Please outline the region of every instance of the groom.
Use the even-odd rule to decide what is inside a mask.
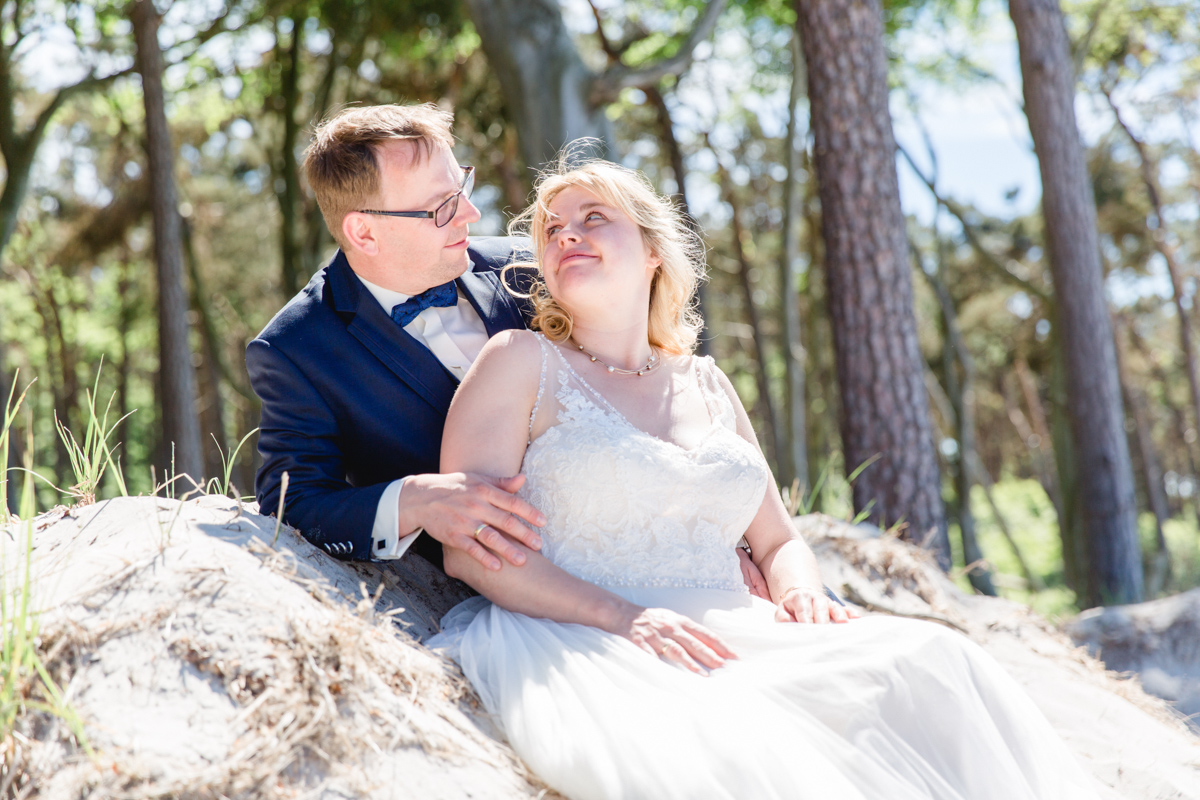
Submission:
[[[500,569],[500,556],[519,566],[525,557],[499,530],[536,551],[541,541],[532,527],[544,523],[541,513],[513,495],[524,478],[497,479],[471,474],[438,475],[442,427],[456,387],[488,338],[502,330],[524,327],[527,310],[500,284],[499,269],[512,258],[512,239],[467,239],[468,225],[481,217],[469,198],[474,177],[472,168],[458,166],[452,152],[451,115],[433,105],[352,107],[319,126],[303,163],[327,226],[341,249],[247,346],[246,361],[251,383],[262,404],[256,496],[264,513],[275,513],[283,499],[283,518],[333,557],[360,560],[399,558],[409,546],[440,568],[443,544],[464,549],[490,568]]]
[[[499,478],[470,474],[438,474],[442,428],[454,390],[489,337],[505,329],[525,327],[531,310],[502,287],[499,273],[522,240],[468,237],[468,225],[481,217],[470,199],[474,169],[460,166],[452,155],[451,114],[428,105],[349,108],[319,126],[304,159],[306,177],[340,251],[247,347],[246,362],[252,386],[262,402],[256,494],[263,513],[275,513],[282,503],[284,520],[301,530],[308,540],[334,557],[358,560],[396,560],[410,548],[441,568],[443,544],[465,550],[491,570],[524,563],[524,554],[500,532],[536,551],[542,543],[534,528],[544,523],[543,514],[515,496],[524,476]],[[761,575],[740,549],[746,582],[761,596],[768,594]]]

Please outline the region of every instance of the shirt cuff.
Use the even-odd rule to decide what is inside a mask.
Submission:
[[[419,529],[404,536],[399,535],[399,516],[398,501],[406,479],[400,479],[389,484],[380,498],[372,531],[371,557],[375,560],[393,560],[401,558],[423,529]]]

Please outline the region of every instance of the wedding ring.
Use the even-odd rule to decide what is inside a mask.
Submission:
[[[475,528],[472,535],[476,539],[478,539],[479,535],[484,528],[488,527],[488,523],[482,523]]]

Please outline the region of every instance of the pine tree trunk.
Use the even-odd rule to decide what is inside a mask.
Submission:
[[[1136,524],[1136,503],[1109,317],[1099,256],[1095,206],[1074,113],[1075,76],[1062,14],[1057,0],[1010,0],[1009,9],[1017,31],[1026,112],[1041,172],[1047,249],[1055,291],[1057,318],[1065,363],[1065,389],[1073,448],[1087,572],[1082,598],[1084,607],[1139,601],[1143,595],[1141,560]]]
[[[122,253],[118,268],[117,289],[118,309],[116,330],[119,344],[119,359],[115,365],[117,372],[117,418],[121,419],[129,413],[129,381],[131,372],[130,333],[136,313],[135,301],[132,295],[134,289],[130,263],[131,259],[128,253]]]
[[[221,390],[223,372],[220,341],[212,318],[210,294],[205,291],[189,220],[183,219],[181,223],[182,242],[191,290],[191,308],[200,321],[202,368],[197,374],[198,384],[199,414],[203,436],[202,440],[206,477],[222,475],[223,457],[229,455],[229,444],[226,436],[225,405]]]
[[[884,527],[904,520],[906,538],[932,547],[943,567],[950,567],[950,550],[915,321],[908,245],[899,195],[895,159],[896,148],[889,114],[882,14],[878,0],[798,0],[795,5],[808,74],[808,91],[815,144],[814,158],[821,200],[829,302],[841,399],[841,425],[845,463],[848,471],[876,456],[880,458],[860,475],[854,487],[854,506],[861,511],[870,508],[870,519]]]
[[[1164,486],[1162,469],[1155,447],[1144,393],[1131,383],[1119,342],[1127,325],[1119,316],[1114,321],[1114,328],[1119,339],[1115,350],[1123,397],[1134,423],[1135,452],[1139,457],[1144,483],[1146,504],[1155,517],[1155,554],[1147,572],[1146,596],[1151,599],[1161,594],[1171,576],[1170,553],[1165,539],[1164,524],[1170,516]]]
[[[972,460],[977,458],[973,401],[974,365],[959,328],[955,303],[947,285],[944,255],[944,243],[938,238],[938,268],[935,275],[926,275],[942,310],[943,353],[942,358],[943,385],[955,417],[955,435],[959,445],[957,461],[953,468],[958,517],[963,550],[964,567],[974,565],[966,574],[974,589],[984,595],[996,596],[996,590],[979,543],[971,501],[973,479]]]
[[[483,50],[500,84],[504,99],[516,123],[522,157],[528,167],[539,168],[551,161],[563,145],[581,137],[592,137],[607,145],[611,142],[610,126],[603,107],[594,107],[588,99],[595,74],[584,63],[564,22],[558,0],[464,0],[469,14],[480,37]]]
[[[1014,375],[1018,388],[1028,410],[1028,421],[1025,426],[1026,430],[1018,430],[1029,448],[1041,483],[1051,501],[1060,520],[1064,517],[1064,503],[1056,470],[1052,435],[1047,421],[1047,417],[1035,377],[1024,355],[1019,352],[1014,361]],[[1020,416],[1020,401],[1014,400],[1012,413]],[[1036,448],[1030,441],[1036,435]]]
[[[186,474],[198,482],[204,476],[199,421],[195,408],[195,381],[188,338],[188,299],[184,284],[180,221],[173,170],[174,158],[165,111],[165,99],[162,83],[163,61],[157,37],[159,18],[151,0],[136,0],[130,10],[142,79],[154,236],[154,253],[157,266],[159,297],[159,360],[163,449],[170,460],[173,446],[174,469],[177,475]],[[186,483],[179,490],[181,494],[192,487]]]
[[[305,278],[299,234],[300,194],[299,171],[295,152],[300,129],[296,116],[299,99],[299,86],[304,24],[308,14],[297,12],[292,17],[291,43],[287,49],[280,94],[276,98],[283,123],[283,138],[277,172],[283,183],[282,191],[276,193],[281,215],[280,237],[281,253],[281,284],[284,296],[289,298],[302,288]],[[277,58],[283,58],[283,48],[277,45],[276,52]]]
[[[825,355],[832,352],[827,329],[827,300],[823,291],[829,282],[823,276],[824,255],[816,183],[812,176],[810,152],[806,146],[802,152],[801,167],[807,176],[802,203],[808,264],[808,271],[804,284],[805,313],[803,317],[805,324],[804,340],[807,344],[804,404],[809,482],[801,487],[802,492],[809,494],[813,512],[825,510],[824,493],[813,495],[818,483],[827,472],[834,449],[829,425],[825,424],[827,411],[837,406],[836,385]]]
[[[796,139],[796,117],[804,83],[803,56],[799,42],[799,29],[794,32],[791,49],[793,62],[792,83],[789,100],[789,115],[785,138],[785,154],[786,176],[784,180],[781,258],[779,273],[780,281],[780,329],[783,339],[781,351],[784,357],[783,445],[780,454],[780,483],[785,486],[807,486],[809,482],[807,452],[805,393],[805,365],[807,360],[801,330],[797,284],[794,268],[799,257],[796,214],[800,160]]]

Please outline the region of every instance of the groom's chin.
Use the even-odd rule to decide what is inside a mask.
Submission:
[[[464,249],[457,253],[447,250],[446,257],[442,261],[448,280],[456,279],[469,270],[471,266],[471,261],[467,251]]]

